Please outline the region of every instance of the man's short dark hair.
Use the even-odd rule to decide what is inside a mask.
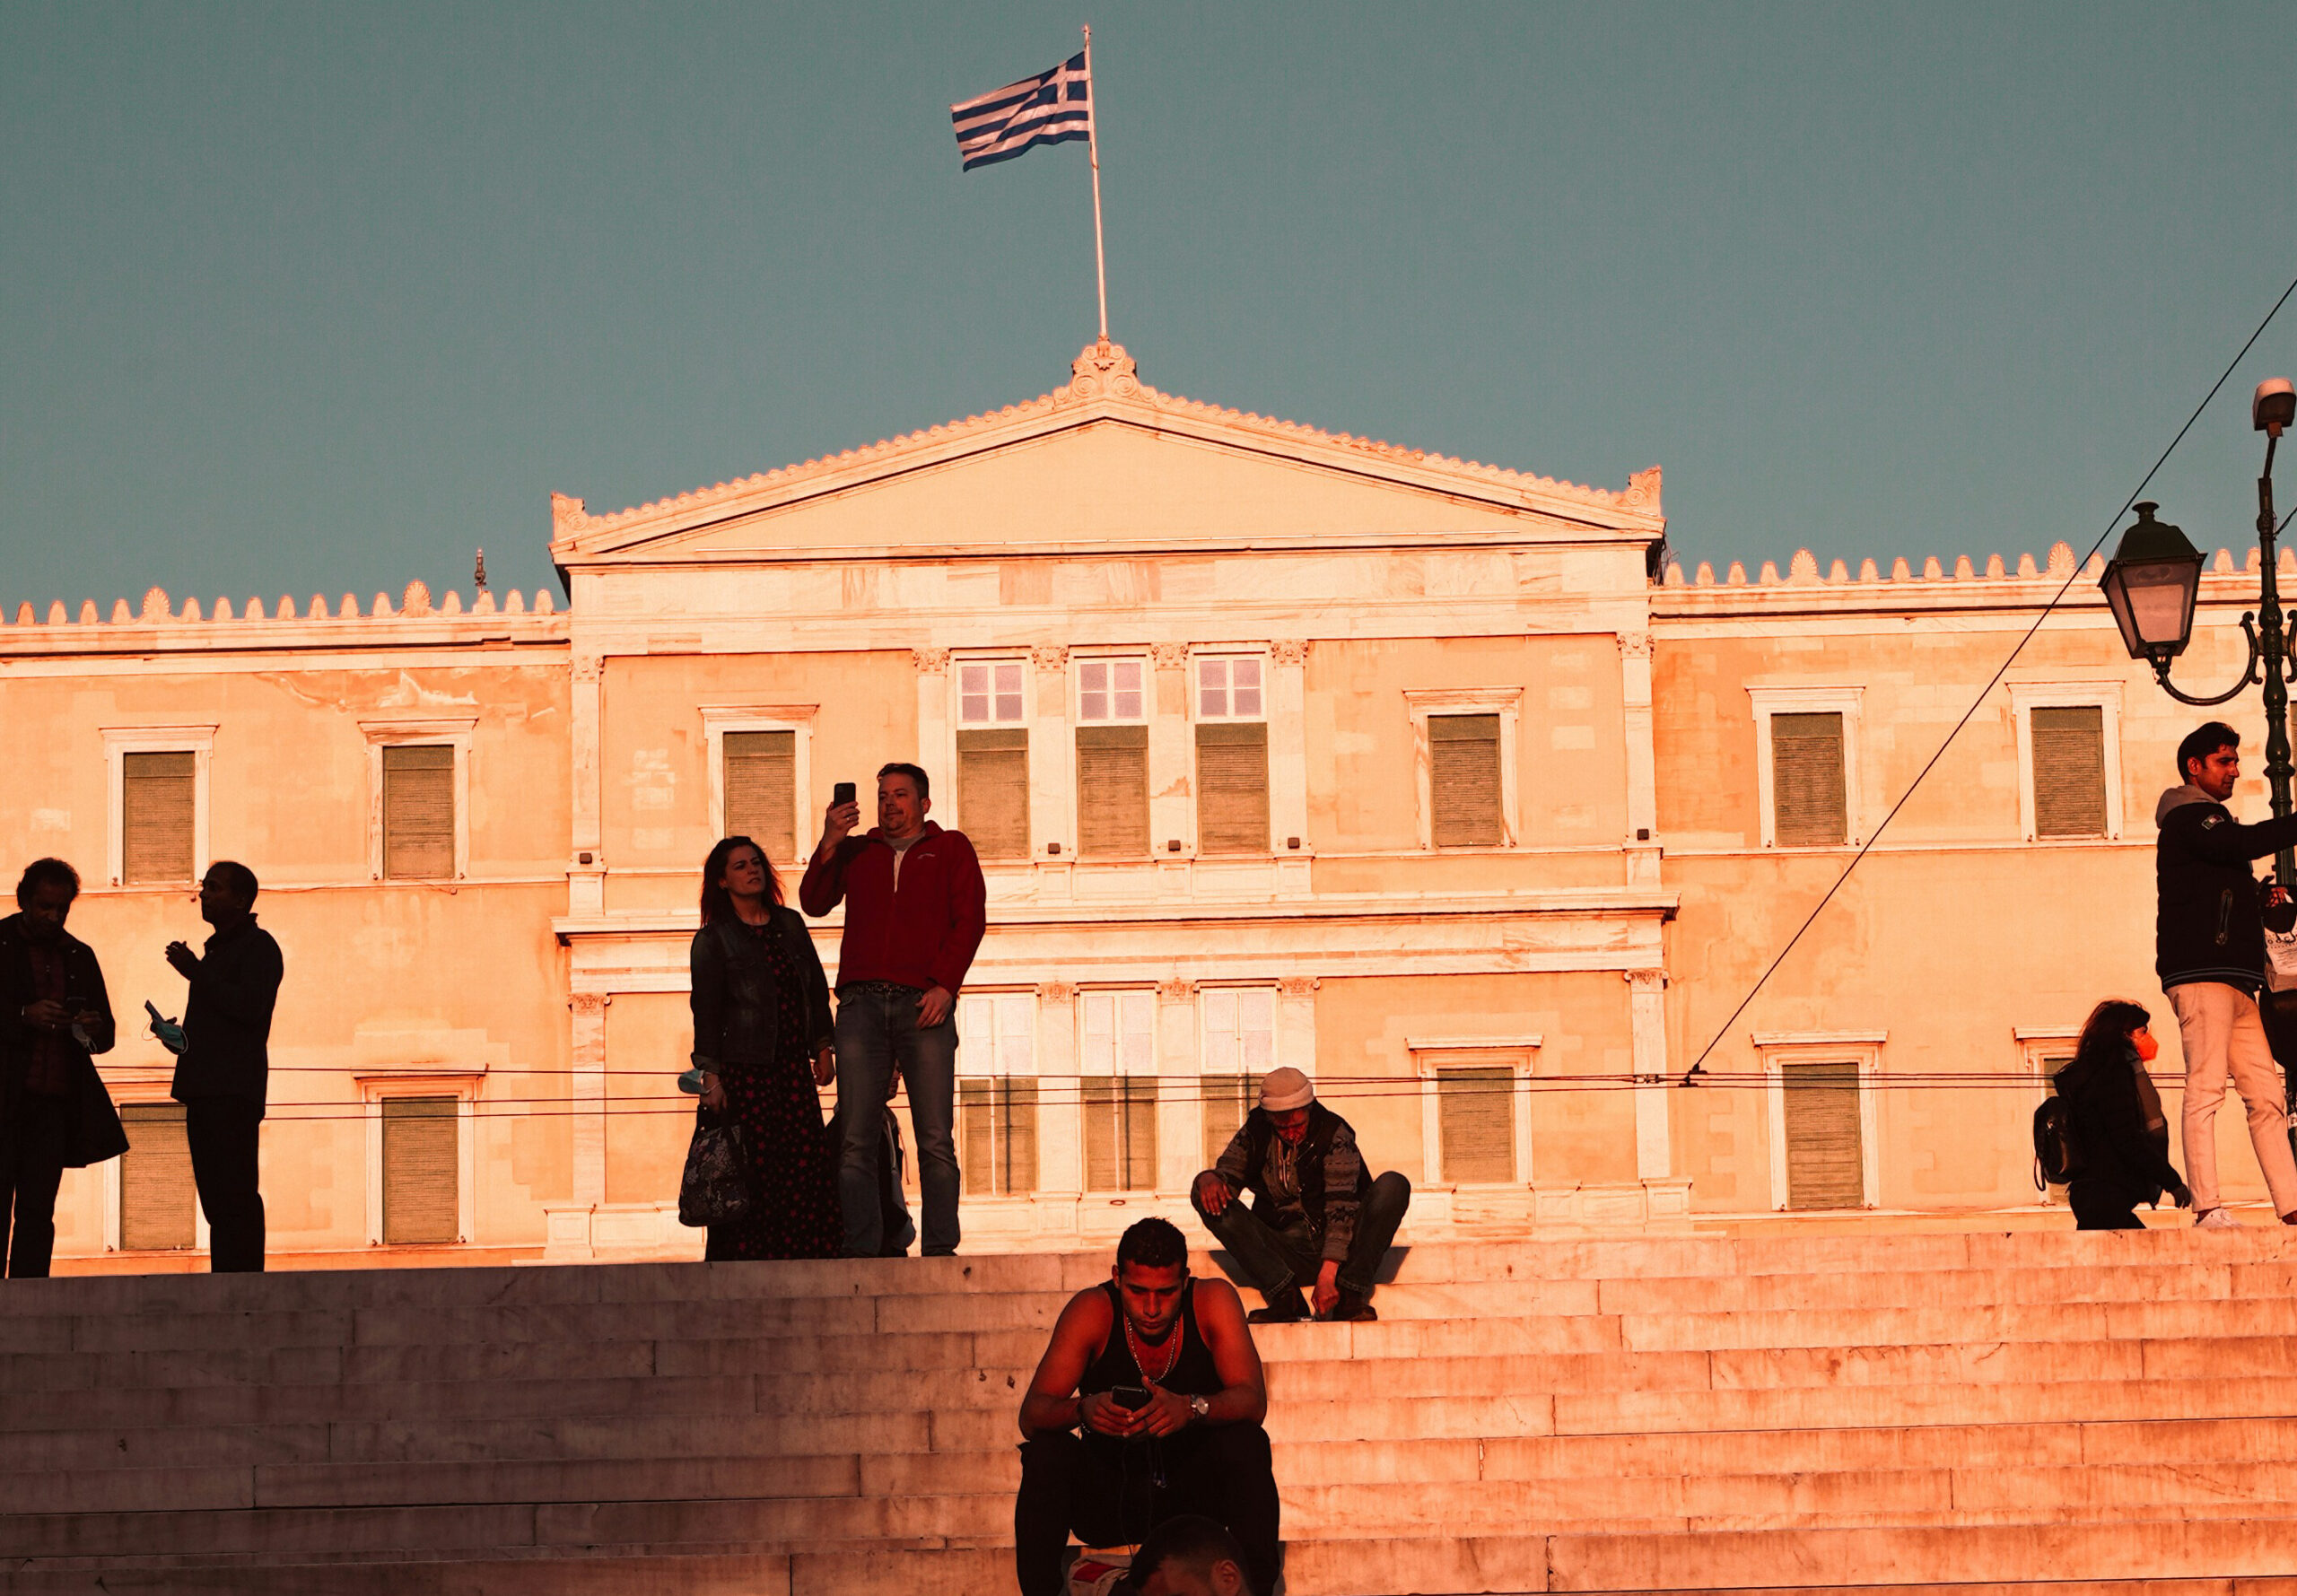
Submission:
[[[1123,1233],[1117,1246],[1116,1263],[1120,1270],[1129,1262],[1150,1269],[1186,1267],[1187,1247],[1183,1233],[1167,1220],[1152,1217],[1137,1221]]]
[[[930,778],[922,768],[913,763],[896,762],[885,764],[878,773],[878,780],[895,775],[905,776],[912,781],[917,796],[921,802],[930,799]]]
[[[1246,1593],[1251,1592],[1248,1566],[1240,1544],[1229,1530],[1216,1520],[1204,1515],[1180,1515],[1165,1521],[1154,1528],[1130,1565],[1129,1586],[1137,1592],[1163,1567],[1177,1565],[1209,1581],[1214,1564],[1225,1560],[1232,1562],[1244,1576]]]
[[[2213,720],[2196,729],[2179,744],[2177,754],[2178,772],[2180,782],[2189,782],[2191,779],[2189,767],[2192,762],[2205,761],[2219,749],[2229,746],[2239,748],[2240,741],[2239,733],[2231,725]]]
[[[16,888],[16,899],[21,908],[29,908],[37,891],[43,885],[59,885],[66,889],[69,899],[76,899],[80,890],[80,878],[74,868],[60,859],[48,857],[34,860],[26,868]]]
[[[216,879],[243,904],[251,907],[257,898],[258,888],[258,878],[249,868],[232,860],[217,860],[210,865],[207,876]]]

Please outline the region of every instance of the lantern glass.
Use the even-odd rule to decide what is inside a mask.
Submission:
[[[2125,536],[2100,583],[2129,655],[2162,663],[2182,652],[2190,639],[2203,559],[2178,528],[2153,519],[2153,503],[2137,505],[2140,519]]]

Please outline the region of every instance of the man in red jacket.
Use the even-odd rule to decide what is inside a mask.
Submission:
[[[955,1253],[959,1239],[960,1174],[954,1138],[956,999],[985,929],[985,885],[969,840],[929,821],[930,781],[913,763],[888,763],[878,773],[878,826],[858,838],[859,804],[833,805],[799,893],[803,910],[820,918],[843,901],[848,905],[838,964],[837,1082],[840,1103],[878,1103],[886,1098],[895,1071],[906,1082],[915,1134],[923,1214],[921,1252],[927,1256]],[[877,1115],[845,1115],[839,1177],[848,1255],[878,1257],[882,1238]]]

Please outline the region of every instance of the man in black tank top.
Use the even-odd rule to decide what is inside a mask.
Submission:
[[[1021,1407],[1023,1476],[1015,1512],[1017,1574],[1023,1596],[1060,1596],[1064,1582],[1063,1551],[1072,1530],[1088,1545],[1140,1543],[1162,1521],[1201,1513],[1227,1526],[1245,1548],[1253,1591],[1272,1592],[1279,1563],[1280,1509],[1264,1419],[1267,1404],[1263,1374],[1238,1295],[1226,1281],[1189,1277],[1184,1238],[1169,1222],[1151,1217],[1134,1224],[1121,1239],[1111,1282],[1079,1292],[1063,1310]]]

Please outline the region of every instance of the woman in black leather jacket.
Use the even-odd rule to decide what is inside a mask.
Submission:
[[[705,1257],[713,1260],[837,1257],[843,1235],[833,1152],[825,1130],[817,1088],[834,1079],[833,1025],[826,979],[802,917],[782,904],[778,878],[762,850],[747,837],[721,839],[705,860],[701,902],[703,923],[690,951],[694,1067],[702,1073],[702,1114],[738,1124],[757,1199],[743,1219],[708,1227]]]

